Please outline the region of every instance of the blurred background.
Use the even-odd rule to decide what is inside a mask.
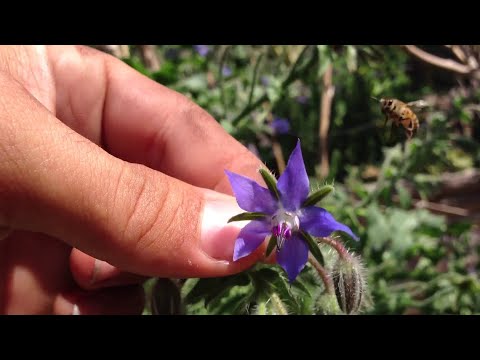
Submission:
[[[368,284],[367,302],[362,314],[480,314],[479,252],[480,248],[480,45],[415,46],[327,45],[310,46],[186,45],[103,45],[94,46],[119,58],[148,77],[187,96],[210,113],[230,134],[250,149],[277,174],[281,173],[299,137],[307,169],[313,189],[326,183],[334,183],[336,191],[321,204],[362,238],[359,244],[347,242],[348,247],[360,256],[366,270],[365,277]],[[154,279],[145,285],[151,299],[144,314],[265,314],[283,313],[274,305],[277,298],[289,314],[324,314],[339,313],[311,266],[307,266],[296,285],[287,285],[276,266],[261,265],[245,273],[221,279]],[[417,115],[420,126],[411,140],[406,141],[405,129],[386,123],[379,101],[372,99],[385,97],[416,103],[410,107]]]

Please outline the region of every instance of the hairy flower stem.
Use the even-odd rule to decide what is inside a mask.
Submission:
[[[284,304],[283,303],[280,299],[277,293],[272,293],[271,298],[272,304],[274,309],[277,314],[282,315],[288,315],[287,309],[286,309]]]
[[[331,278],[323,266],[310,254],[309,255],[309,261],[311,264],[315,269],[319,275],[323,282],[325,287],[325,291],[330,294],[334,294],[334,290],[333,283]]]
[[[267,308],[266,303],[262,301],[258,305],[255,312],[256,315],[267,315]]]
[[[341,258],[345,260],[349,259],[351,256],[348,251],[340,242],[335,240],[335,239],[327,237],[322,237],[318,238],[319,242],[325,243],[335,249]]]

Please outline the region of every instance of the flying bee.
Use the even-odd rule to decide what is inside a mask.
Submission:
[[[419,121],[417,116],[411,107],[422,107],[426,106],[424,101],[422,100],[406,103],[403,102],[397,99],[389,98],[381,98],[380,100],[373,97],[371,97],[375,100],[380,102],[381,106],[382,113],[385,114],[385,126],[390,119],[392,122],[392,127],[394,123],[398,128],[401,124],[405,130],[407,138],[410,140],[413,136],[416,131],[419,127]]]

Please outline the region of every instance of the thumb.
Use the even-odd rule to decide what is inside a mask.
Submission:
[[[260,258],[260,251],[243,261],[232,262],[234,242],[239,230],[239,224],[227,224],[227,218],[242,212],[232,197],[190,185],[141,165],[128,163],[112,156],[65,125],[27,93],[21,85],[0,74],[0,185],[0,226],[45,233],[58,238],[92,256],[105,261],[123,270],[147,276],[174,277],[194,277],[221,276],[241,271]]]

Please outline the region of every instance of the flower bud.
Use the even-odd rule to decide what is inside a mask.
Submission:
[[[357,258],[349,254],[347,256],[339,258],[334,266],[332,273],[332,277],[338,304],[342,311],[346,314],[354,314],[358,313],[362,306],[364,301],[364,297],[366,288],[366,284],[363,266]]]
[[[180,290],[176,283],[170,279],[166,278],[157,278],[155,284],[150,295],[150,304],[151,310],[153,315],[178,315],[183,313]]]
[[[337,300],[335,295],[329,292],[325,292],[317,299],[316,306],[318,312],[317,313],[325,315],[338,315],[342,314],[342,312],[339,307],[337,303]]]

